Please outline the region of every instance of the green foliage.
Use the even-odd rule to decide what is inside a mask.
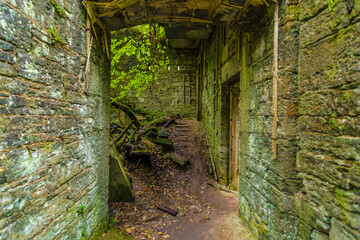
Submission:
[[[64,42],[60,35],[58,33],[55,29],[56,28],[54,28],[50,26],[49,28],[49,32],[53,40],[52,43],[52,44],[56,45],[54,44],[64,44]]]
[[[111,50],[112,54],[112,63],[111,74],[112,78],[111,83],[111,87],[115,95],[115,100],[123,100],[129,91],[135,90],[137,94],[146,89],[153,81],[157,80],[158,75],[157,72],[161,66],[166,66],[168,60],[166,56],[166,41],[164,28],[156,24],[152,25],[143,25],[120,30],[112,34]]]
[[[111,223],[114,227],[116,225],[116,221],[117,220],[113,219],[112,218]]]
[[[85,240],[86,238],[86,231],[84,230],[83,229],[82,233],[81,237],[82,235],[82,240]]]
[[[63,9],[57,4],[56,0],[49,0],[49,1],[54,7],[56,12],[60,17],[65,18],[66,18],[66,15]]]
[[[79,214],[83,214],[85,211],[85,206],[82,204],[78,207],[77,211]]]
[[[328,5],[328,9],[330,10],[334,8],[338,1],[339,0],[329,0]]]

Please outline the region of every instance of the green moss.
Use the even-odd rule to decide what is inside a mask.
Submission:
[[[49,32],[53,40],[52,43],[53,45],[60,44],[60,45],[64,44],[64,41],[63,40],[56,30],[57,29],[54,29],[51,25],[49,28]]]
[[[89,240],[98,240],[101,235],[106,231],[107,231],[109,226],[108,221],[109,220],[107,216],[107,218],[101,222],[100,223],[96,228],[95,230],[90,237]]]
[[[339,126],[339,122],[335,119],[332,118],[328,120],[328,123],[331,128],[336,128],[336,130]]]
[[[125,234],[119,230],[115,228],[111,227],[110,228],[106,234],[106,236],[104,240],[115,240],[113,239],[120,240],[132,240],[133,238],[134,237]]]
[[[328,10],[332,10],[336,5],[338,1],[339,0],[329,0],[328,5]]]
[[[261,116],[257,116],[257,129],[260,136],[261,136],[263,128],[263,124]]]
[[[350,19],[353,19],[354,17],[355,9],[356,7],[355,6],[357,5],[357,1],[359,0],[354,0],[353,6],[354,6],[352,9],[351,13],[350,14]]]
[[[343,100],[347,100],[352,98],[354,94],[353,91],[346,91],[342,93],[341,97]]]
[[[60,17],[65,18],[66,18],[66,15],[63,9],[57,4],[56,0],[49,0],[49,1],[54,7],[56,12]]]
[[[337,188],[335,190],[337,202],[339,203],[339,205],[345,208],[346,208],[345,203],[346,195],[344,190]]]

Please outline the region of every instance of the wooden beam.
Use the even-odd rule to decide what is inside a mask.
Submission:
[[[272,139],[272,158],[275,159],[277,158],[277,126],[278,116],[277,112],[278,102],[278,88],[277,90],[278,84],[278,54],[279,22],[279,5],[277,2],[275,6],[274,17],[274,60],[273,69],[273,118]]]

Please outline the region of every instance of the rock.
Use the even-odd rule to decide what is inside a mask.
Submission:
[[[154,138],[158,137],[158,133],[154,131],[149,131],[146,135],[146,137]]]
[[[329,240],[329,235],[326,234],[318,231],[317,230],[313,230],[313,231],[311,235],[311,239],[314,240]]]
[[[13,76],[17,76],[17,72],[16,71],[11,65],[4,63],[0,62],[0,71],[3,75],[13,77]]]
[[[189,162],[186,158],[181,155],[177,153],[173,153],[175,154],[169,156],[169,159],[177,163],[182,166],[184,166]]]
[[[172,150],[173,148],[173,144],[171,140],[162,138],[155,138],[147,137],[148,140],[158,145],[162,146],[164,150]]]
[[[161,138],[169,138],[170,132],[166,129],[160,129],[158,132],[158,137]]]
[[[189,208],[189,210],[193,213],[200,213],[202,211],[201,207],[200,207],[196,205],[191,205]]]
[[[118,153],[115,145],[111,143],[110,150],[109,163],[110,167],[110,171],[109,192],[109,200],[116,202],[128,202],[134,200],[134,193],[130,182],[127,174],[121,160],[119,153]]]

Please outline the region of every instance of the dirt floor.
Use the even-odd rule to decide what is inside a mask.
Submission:
[[[176,153],[189,161],[184,167],[164,157],[149,159],[140,159],[136,161],[126,161],[124,166],[128,169],[135,195],[135,201],[130,203],[109,203],[109,208],[111,223],[114,227],[121,230],[137,239],[162,239],[185,240],[202,240],[206,239],[217,240],[249,240],[253,239],[252,235],[242,223],[237,214],[237,193],[229,190],[220,190],[209,175],[208,156],[207,149],[202,138],[202,134],[196,121],[184,120],[178,120],[169,129],[171,133],[170,138],[174,144],[174,151],[168,154]],[[157,207],[166,207],[178,211],[177,215],[173,216],[158,209]]]

